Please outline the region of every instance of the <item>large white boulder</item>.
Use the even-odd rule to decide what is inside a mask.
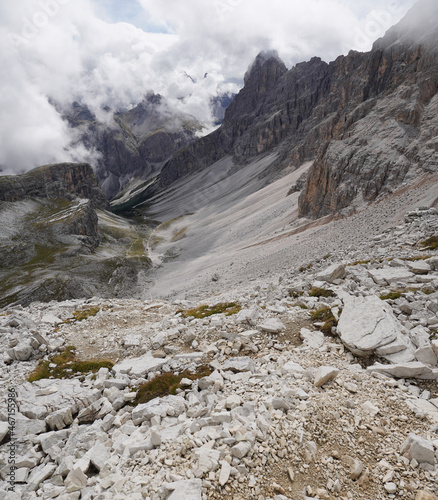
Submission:
[[[402,326],[394,315],[390,307],[376,296],[359,297],[351,296],[346,296],[344,299],[344,307],[340,317],[337,329],[340,337],[345,346],[355,354],[359,356],[369,356],[379,349],[382,356],[394,354],[395,352],[404,351],[411,347],[411,343],[409,339],[402,334]]]

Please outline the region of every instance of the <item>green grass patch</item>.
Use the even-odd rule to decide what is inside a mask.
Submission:
[[[88,319],[88,318],[96,316],[101,309],[99,306],[93,306],[88,308],[79,310],[73,312],[73,316],[74,320],[78,321],[82,321]]]
[[[382,300],[395,300],[401,297],[402,296],[402,292],[389,292],[388,294],[384,294],[379,297]]]
[[[105,367],[112,370],[113,364],[110,360],[89,360],[81,361],[76,359],[76,348],[73,346],[69,346],[61,353],[52,357],[49,361],[40,361],[36,368],[31,373],[27,379],[30,383],[38,380],[51,378],[58,379],[72,378],[78,375],[84,375],[90,373],[96,373],[100,368]]]
[[[431,288],[427,287],[429,288],[425,288],[421,290],[425,295],[430,295],[434,293],[435,293],[436,290],[433,288]]]
[[[187,378],[191,380],[195,380],[211,375],[212,371],[207,365],[203,365],[194,372],[185,371],[179,374],[170,373],[166,373],[159,375],[152,380],[147,382],[139,387],[136,398],[133,403],[134,406],[145,403],[159,397],[163,397],[169,395],[175,395],[176,391],[179,387],[182,379]]]
[[[438,249],[438,236],[433,236],[419,243],[423,248],[424,246],[423,250],[434,250]]]
[[[315,323],[319,323],[324,322],[320,329],[325,335],[332,335],[332,327],[336,327],[338,323],[332,312],[330,308],[325,307],[311,312],[311,320]]]
[[[326,298],[335,296],[335,294],[332,290],[321,288],[316,287],[312,287],[312,288],[309,292],[309,296],[314,297],[322,297]]]
[[[217,314],[223,313],[227,316],[230,316],[236,314],[241,310],[241,306],[234,302],[229,303],[220,303],[213,306],[206,305],[202,305],[197,308],[186,310],[180,310],[176,313],[181,313],[185,317],[192,317],[200,319]]]

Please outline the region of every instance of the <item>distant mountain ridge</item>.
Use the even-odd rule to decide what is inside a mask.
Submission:
[[[377,41],[369,53],[351,52],[328,64],[315,57],[288,70],[275,53],[261,53],[245,75],[245,85],[226,110],[222,126],[209,135],[192,142],[172,155],[154,181],[147,186],[142,194],[136,193],[136,203],[146,200],[162,191],[179,179],[205,169],[226,156],[231,156],[237,168],[256,156],[274,151],[278,152],[278,159],[266,174],[271,177],[286,168],[297,168],[306,161],[314,161],[300,198],[299,215],[315,218],[339,211],[356,203],[369,202],[390,193],[402,184],[428,172],[437,170],[438,74],[438,4],[431,0],[420,0],[400,23],[389,30],[385,36]]]
[[[70,126],[80,131],[80,142],[84,144],[88,150],[96,151],[99,155],[96,167],[96,174],[99,184],[108,198],[112,198],[133,178],[147,179],[157,174],[165,162],[179,149],[187,145],[196,138],[196,134],[203,126],[192,116],[173,112],[168,106],[165,99],[158,94],[149,93],[138,105],[127,111],[115,113],[112,123],[100,123],[87,107],[77,102],[73,103],[71,108],[64,115]]]

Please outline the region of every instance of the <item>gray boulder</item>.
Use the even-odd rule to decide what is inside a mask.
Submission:
[[[382,356],[391,355],[411,348],[411,343],[409,339],[404,337],[401,331],[402,326],[394,315],[390,307],[376,296],[360,297],[348,296],[344,298],[344,307],[337,328],[339,336],[346,347],[356,355],[365,357],[371,355],[379,349]]]
[[[333,264],[327,268],[316,275],[316,279],[320,281],[325,281],[330,283],[334,283],[340,279],[344,279],[346,275],[346,270],[344,264]]]

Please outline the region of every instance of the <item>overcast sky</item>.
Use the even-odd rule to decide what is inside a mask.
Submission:
[[[261,50],[276,50],[289,68],[314,56],[319,56],[328,62],[352,49],[368,51],[374,41],[403,16],[416,0],[228,0],[1,0],[0,7],[0,165],[6,173],[25,171],[44,163],[74,160],[94,161],[93,153],[69,145],[75,136],[48,100],[53,100],[65,107],[75,99],[86,103],[103,120],[108,118],[102,111],[102,107],[108,105],[113,109],[134,106],[150,89],[165,96],[174,108],[191,114],[206,124],[211,124],[209,98],[223,92],[237,92],[242,85],[243,74]]]

